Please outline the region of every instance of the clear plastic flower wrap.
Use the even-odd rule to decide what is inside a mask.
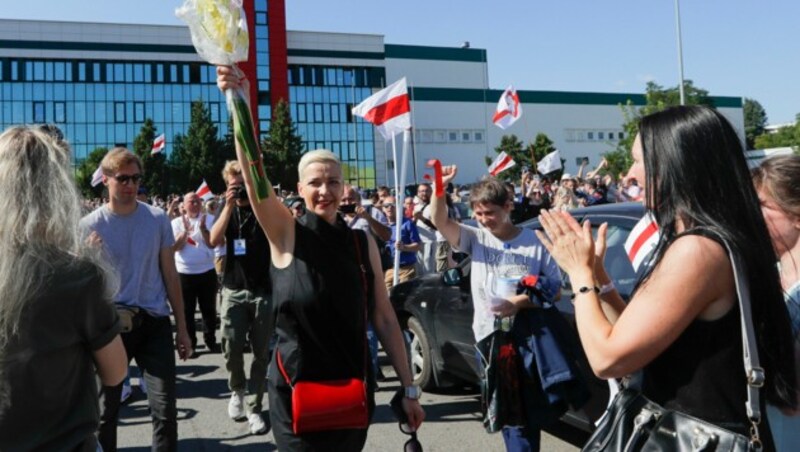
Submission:
[[[242,6],[242,0],[186,0],[182,6],[176,9],[176,16],[186,22],[189,27],[193,44],[200,57],[214,65],[228,65],[241,74],[235,63],[248,60],[249,37],[245,12]],[[269,196],[270,184],[266,177],[260,155],[247,93],[242,89],[225,91],[228,110],[233,115],[234,137],[245,153],[249,163],[248,167],[254,183],[256,197],[259,202]]]

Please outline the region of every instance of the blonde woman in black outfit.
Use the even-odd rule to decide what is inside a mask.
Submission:
[[[67,144],[52,135],[54,129],[14,127],[0,135],[0,271],[0,450],[75,451],[95,452],[97,445],[95,434],[99,421],[97,376],[103,385],[114,386],[121,383],[127,373],[127,357],[119,334],[120,322],[111,300],[119,280],[97,251],[82,239],[78,224],[81,217],[81,202],[73,179],[70,150]]]
[[[795,373],[790,324],[782,295],[771,243],[750,177],[739,137],[724,116],[708,107],[675,107],[643,118],[632,151],[634,162],[628,176],[643,182],[645,206],[654,214],[661,236],[653,258],[627,306],[615,290],[601,295],[592,290],[575,294],[576,321],[582,343],[594,372],[601,378],[618,378],[643,369],[643,395],[667,408],[676,409],[749,437],[751,427],[745,408],[746,390],[739,308],[731,263],[718,237],[722,237],[742,258],[752,297],[751,317],[756,333],[756,344],[767,379],[761,391],[762,418],[766,402],[779,407],[795,407]],[[606,226],[600,226],[596,245],[588,222],[582,226],[565,213],[543,212],[541,216],[546,234],[538,233],[556,260],[569,275],[573,288],[602,286],[611,282],[603,266]],[[765,450],[775,450],[769,428],[764,418],[757,429]]]
[[[271,362],[268,386],[270,419],[278,449],[290,451],[357,451],[364,448],[367,429],[335,430],[294,435],[292,428],[291,388],[284,378],[284,373],[294,381],[315,381],[362,377],[367,372],[369,406],[374,407],[372,366],[367,366],[365,310],[402,384],[407,390],[402,406],[413,428],[418,428],[425,416],[418,400],[418,388],[413,387],[401,331],[384,286],[377,247],[373,239],[361,231],[351,231],[338,213],[344,187],[341,164],[331,151],[318,150],[305,153],[300,162],[298,192],[305,202],[307,213],[296,220],[269,188],[267,197],[260,202],[255,198],[253,181],[249,171],[242,171],[253,210],[269,241],[272,264],[273,301],[276,315],[277,351]],[[217,67],[217,83],[221,90],[240,88],[246,82],[227,67]],[[250,165],[237,142],[237,155],[243,169]],[[362,282],[361,270],[366,271],[366,291]]]

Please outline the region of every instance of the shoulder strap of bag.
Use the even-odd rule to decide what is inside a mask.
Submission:
[[[357,262],[359,267],[362,284],[363,297],[364,301],[364,333],[363,337],[364,343],[364,381],[367,381],[367,366],[369,353],[367,339],[368,317],[368,289],[366,275],[366,268],[363,262],[360,242],[357,237],[356,230],[352,230],[352,235],[355,245]],[[283,364],[279,349],[276,354],[278,367],[285,380],[290,387],[293,387]]]
[[[685,232],[681,235],[695,231],[711,235],[725,247],[732,266],[737,297],[740,309],[740,320],[742,335],[744,368],[747,381],[747,392],[746,411],[751,424],[751,436],[754,440],[758,440],[758,427],[762,418],[760,406],[760,390],[763,386],[765,381],[765,371],[760,365],[755,333],[751,315],[751,294],[745,270],[746,266],[739,253],[734,250],[721,234],[709,227],[699,227]]]
[[[360,275],[362,283],[362,288],[364,304],[364,379],[366,382],[367,376],[367,366],[369,353],[367,340],[368,318],[368,283],[366,278],[367,272],[366,268],[363,262],[360,242],[356,233],[356,230],[352,230],[352,234],[355,244],[356,256],[360,271]],[[366,240],[366,234],[364,236]]]
[[[746,406],[748,417],[755,427],[761,420],[759,393],[760,388],[764,386],[765,376],[764,370],[760,365],[759,357],[751,315],[751,298],[749,284],[744,271],[745,266],[739,254],[734,252],[728,243],[723,239],[723,243],[728,253],[732,264],[737,295],[739,301],[743,347],[743,358],[747,383],[747,399]]]

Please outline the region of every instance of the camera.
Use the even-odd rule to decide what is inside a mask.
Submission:
[[[235,198],[238,199],[243,200],[247,200],[248,198],[247,192],[245,187],[240,185],[235,188]]]
[[[356,204],[348,204],[344,205],[344,204],[339,206],[339,211],[344,214],[350,214],[355,213],[356,209]]]

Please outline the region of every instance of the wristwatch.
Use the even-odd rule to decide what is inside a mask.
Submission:
[[[409,399],[418,400],[421,396],[422,391],[420,387],[416,385],[409,386],[404,386],[404,396]]]

